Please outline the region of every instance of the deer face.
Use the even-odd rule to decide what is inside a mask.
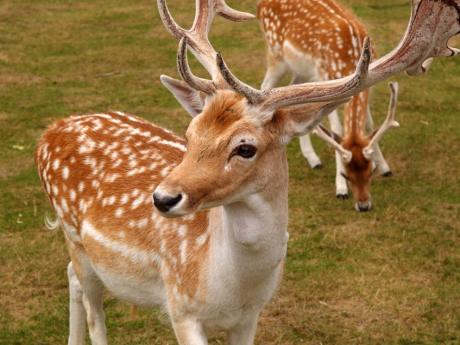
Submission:
[[[182,161],[165,179],[156,189],[154,193],[154,204],[165,216],[178,216],[188,214],[201,209],[212,207],[236,201],[243,197],[263,189],[273,177],[271,165],[282,146],[276,142],[264,124],[256,121],[254,117],[247,113],[250,109],[245,98],[232,91],[219,91],[210,101],[203,111],[192,120],[186,132],[187,150]]]
[[[373,162],[365,157],[363,153],[363,148],[367,146],[357,143],[353,143],[353,145],[348,145],[345,142],[342,146],[347,149],[352,153],[351,161],[347,164],[345,164],[346,175],[344,176],[347,180],[353,195],[355,202],[355,209],[361,212],[368,211],[372,208],[372,204],[370,190],[371,183],[373,172]]]

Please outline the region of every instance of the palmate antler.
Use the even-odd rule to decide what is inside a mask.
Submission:
[[[447,46],[449,39],[460,34],[460,0],[412,0],[412,10],[410,20],[404,36],[399,45],[391,52],[371,64],[371,72],[369,76],[369,86],[373,85],[384,79],[394,74],[405,71],[410,75],[416,75],[424,73],[429,67],[434,57],[452,56],[460,54],[460,50],[452,47]]]
[[[368,39],[364,42],[360,61],[354,74],[344,78],[328,81],[290,85],[265,91],[257,90],[239,80],[228,68],[222,58],[211,45],[207,37],[210,26],[216,13],[235,21],[239,21],[254,18],[250,14],[230,9],[223,0],[196,0],[197,8],[194,24],[190,30],[186,30],[177,25],[172,18],[164,0],[158,0],[160,14],[165,25],[172,34],[181,41],[178,57],[179,70],[184,80],[194,88],[209,94],[218,89],[232,89],[246,97],[249,103],[259,106],[261,111],[274,111],[283,107],[314,102],[326,102],[325,107],[329,107],[328,101],[336,103],[340,100],[344,100],[362,91],[391,76],[405,71],[411,75],[425,72],[434,57],[443,56],[451,56],[459,54],[460,50],[448,46],[449,39],[460,33],[460,0],[413,0],[411,17],[406,31],[399,45],[390,53],[370,64],[370,45]],[[187,45],[210,74],[212,81],[196,77],[191,72],[186,59],[186,49]]]

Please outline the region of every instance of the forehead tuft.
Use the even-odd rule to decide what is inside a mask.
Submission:
[[[195,128],[195,133],[203,133],[211,131],[216,133],[220,133],[228,129],[243,119],[246,102],[242,96],[234,92],[228,91],[219,91],[211,100],[203,112],[196,119]]]
[[[369,143],[369,139],[367,137],[354,135],[344,138],[342,145],[344,148],[352,152],[352,161],[348,165],[349,168],[356,170],[366,170],[370,167],[371,162],[364,157],[363,150]]]

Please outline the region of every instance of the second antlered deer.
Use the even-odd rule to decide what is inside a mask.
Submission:
[[[366,29],[353,14],[332,0],[261,0],[258,5],[258,15],[267,45],[267,71],[261,89],[272,89],[288,71],[293,75],[292,84],[308,81],[329,80],[344,77],[353,73],[359,60],[364,39],[367,35]],[[347,179],[356,202],[354,207],[359,211],[368,211],[372,205],[370,191],[371,180],[374,170],[374,162],[378,171],[385,176],[391,176],[391,170],[382,155],[376,140],[374,140],[373,123],[369,105],[369,90],[365,90],[353,98],[344,108],[344,132],[336,110],[329,114],[331,132],[322,127],[316,130],[318,135],[336,148],[336,196],[342,200],[348,197]],[[301,150],[312,167],[321,167],[321,162],[312,146],[309,134],[300,137]],[[398,88],[393,88],[393,93],[394,95]]]
[[[174,22],[163,0],[158,0],[162,20],[172,35],[180,40],[178,59],[179,71],[186,82],[163,76],[162,81],[193,117],[184,139],[137,117],[117,112],[77,116],[58,121],[45,132],[38,143],[35,158],[42,184],[62,226],[71,259],[68,269],[70,304],[69,345],[85,344],[86,324],[93,345],[107,345],[103,299],[104,287],[123,300],[146,307],[161,306],[167,311],[180,345],[207,345],[207,333],[214,328],[226,330],[230,345],[253,345],[259,314],[274,292],[281,278],[288,240],[288,170],[285,146],[292,138],[306,133],[317,125],[325,115],[352,96],[382,80],[405,70],[411,73],[420,71],[429,57],[455,54],[446,41],[460,31],[459,8],[446,1],[423,0],[415,5],[407,31],[397,49],[370,65],[370,46],[366,40],[356,72],[351,76],[330,82],[307,83],[262,91],[251,88],[233,76],[206,37],[215,14],[235,20],[249,19],[253,16],[230,9],[222,0],[198,0],[194,24],[190,30],[183,29]],[[187,46],[211,74],[212,80],[198,78],[191,73],[186,58]]]

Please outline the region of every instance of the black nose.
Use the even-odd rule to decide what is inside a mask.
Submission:
[[[365,212],[370,211],[371,207],[370,205],[366,204],[367,205],[362,205],[358,204],[359,211],[361,212]]]
[[[173,197],[169,196],[163,196],[159,195],[155,192],[153,195],[154,204],[156,208],[162,212],[167,212],[172,208],[178,204],[182,199],[182,195],[178,193],[178,195]]]

